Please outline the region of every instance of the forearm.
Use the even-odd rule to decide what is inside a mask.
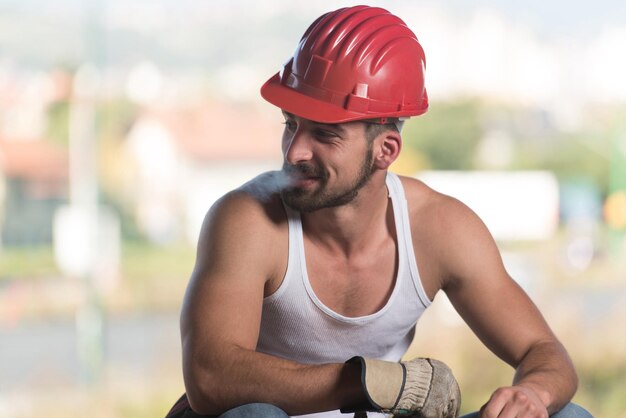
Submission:
[[[569,356],[563,346],[556,340],[536,344],[528,351],[516,369],[514,384],[532,389],[539,397],[550,414],[559,410],[568,403],[576,392],[578,381],[574,367]]]
[[[269,403],[277,406],[292,415],[296,415],[335,409],[361,402],[364,395],[359,381],[360,371],[358,366],[347,364],[305,365],[257,352],[241,348],[232,348],[217,355],[201,358],[184,358],[185,383],[191,406],[196,412],[204,414],[218,414],[233,407],[253,402]]]

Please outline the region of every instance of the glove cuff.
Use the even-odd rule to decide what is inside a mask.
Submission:
[[[420,409],[424,407],[427,397],[431,390],[432,386],[434,371],[434,367],[430,359],[425,359],[419,362],[411,361],[402,363],[406,371],[406,377],[404,387],[396,408],[400,410],[410,410],[416,407]]]
[[[395,410],[401,398],[404,389],[407,373],[404,364],[380,360],[366,358],[358,356],[350,359],[345,363],[361,365],[361,380],[362,388],[367,400],[365,403],[347,408],[342,408],[341,412],[347,413],[359,411],[376,411],[391,412]]]

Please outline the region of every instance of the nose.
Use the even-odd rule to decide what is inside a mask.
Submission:
[[[283,141],[283,150],[285,161],[292,165],[311,160],[313,153],[312,153],[310,137],[305,133],[307,132],[299,127],[292,133],[285,131]]]

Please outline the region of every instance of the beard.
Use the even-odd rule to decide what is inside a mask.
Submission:
[[[295,165],[289,165],[285,162],[282,169],[286,175],[292,174],[296,176],[316,178],[319,183],[317,188],[311,191],[295,186],[288,186],[281,191],[281,196],[285,204],[296,211],[308,213],[321,209],[326,208],[342,206],[351,202],[356,198],[361,188],[367,184],[374,172],[373,165],[372,147],[370,146],[366,151],[365,157],[356,177],[349,186],[337,191],[332,191],[327,189],[328,173],[320,167],[316,167],[307,163],[303,163]]]

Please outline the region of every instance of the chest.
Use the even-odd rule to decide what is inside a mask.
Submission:
[[[350,257],[341,256],[317,247],[309,242],[304,244],[307,274],[312,289],[323,304],[332,310],[344,316],[351,317],[358,317],[372,314],[384,307],[394,289],[398,267],[398,260],[396,243],[390,238],[356,256]]]

